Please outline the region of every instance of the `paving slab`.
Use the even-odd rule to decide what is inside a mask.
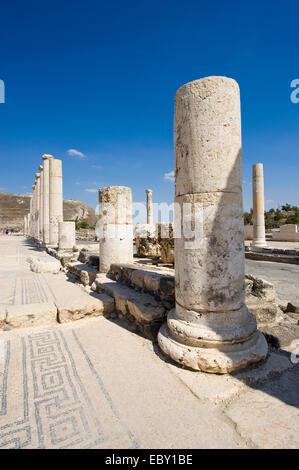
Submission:
[[[273,382],[264,386],[259,390],[249,390],[243,395],[234,401],[228,408],[226,412],[227,416],[235,423],[237,430],[243,438],[249,438],[256,448],[287,449],[297,449],[299,444],[299,395],[298,391],[299,377],[299,368],[295,367]]]
[[[245,370],[231,374],[220,375],[200,372],[195,372],[188,368],[181,367],[173,361],[164,355],[156,344],[153,345],[149,344],[149,346],[170,370],[181,381],[189,388],[191,392],[201,400],[218,404],[226,401],[246,390],[251,386],[255,387],[281,375],[294,366],[286,355],[282,353],[271,352],[265,361],[257,365],[254,365]]]
[[[264,364],[238,374],[219,376],[182,369],[177,365],[166,363],[150,341],[122,327],[120,323],[101,316],[68,323],[14,329],[0,333],[0,448],[167,448],[299,448],[298,415],[298,401],[299,365],[292,364],[286,355],[272,353]],[[56,306],[59,301],[72,302],[78,295],[82,302],[101,302],[112,309],[114,304],[108,298],[96,293],[90,295],[77,285],[69,281],[65,274],[38,274],[30,272],[26,259],[35,249],[21,237],[0,237],[0,281],[8,290],[0,292],[0,314],[15,306],[25,306],[51,303]]]
[[[0,448],[184,448],[242,448],[246,443],[214,406],[201,402],[179,381],[165,369],[161,368],[160,361],[154,359],[152,354],[146,346],[146,340],[123,329],[106,319],[100,318],[73,323],[69,326],[33,330],[29,333],[19,336],[9,333],[5,335],[4,359],[0,365],[0,374],[2,397],[0,404]]]
[[[56,324],[57,320],[57,306],[53,303],[35,303],[37,304],[14,305],[8,306],[6,310],[6,314],[5,323],[9,326],[15,328],[24,327],[41,326],[48,326],[52,324]]]

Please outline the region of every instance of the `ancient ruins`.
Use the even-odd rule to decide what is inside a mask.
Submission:
[[[146,224],[134,224],[132,216],[132,189],[125,186],[111,186],[98,188],[99,209],[94,239],[83,243],[78,237],[75,221],[64,218],[62,160],[45,153],[37,164],[38,172],[34,173],[30,209],[24,218],[24,238],[15,239],[6,237],[7,250],[11,250],[19,280],[15,282],[13,269],[4,283],[7,291],[0,303],[0,340],[19,331],[34,329],[28,338],[43,362],[43,354],[55,350],[48,363],[55,362],[62,350],[70,362],[74,377],[78,378],[77,367],[93,388],[100,387],[99,398],[106,420],[115,420],[123,447],[138,447],[138,440],[130,430],[136,424],[123,424],[92,362],[104,357],[111,368],[117,370],[122,384],[112,385],[103,365],[103,375],[113,389],[126,388],[127,383],[134,385],[134,361],[140,357],[139,381],[146,383],[146,369],[151,377],[163,366],[171,371],[172,390],[165,384],[162,388],[155,382],[159,394],[166,391],[176,394],[176,387],[187,387],[193,395],[185,400],[204,400],[205,405],[222,406],[221,413],[238,424],[243,432],[235,440],[241,446],[247,438],[261,447],[266,445],[245,422],[247,405],[245,397],[250,386],[264,385],[274,378],[290,373],[290,382],[295,380],[294,342],[299,335],[298,308],[291,297],[283,297],[285,304],[278,299],[274,284],[252,273],[245,274],[245,258],[299,264],[299,247],[273,248],[272,243],[279,239],[278,233],[266,242],[264,214],[264,186],[263,163],[255,163],[252,168],[253,194],[253,225],[244,228],[242,190],[242,159],[240,93],[236,80],[224,77],[206,77],[183,85],[176,93],[174,121],[175,181],[174,220],[154,221],[153,190],[146,189]],[[54,447],[65,441],[70,446],[80,445],[66,427],[44,432],[40,431],[44,419],[36,410],[37,430],[33,447]],[[96,403],[92,392],[85,418],[93,430],[82,441],[87,448],[100,445],[96,423],[90,403]],[[53,389],[62,383],[62,370],[54,376],[50,370],[35,388]],[[297,225],[284,225],[279,232],[286,242],[298,241]],[[223,446],[228,446],[232,431],[214,417],[214,433],[222,432]],[[146,352],[139,346],[134,347],[133,333],[147,341]],[[72,358],[67,342],[77,349],[78,363]],[[288,441],[291,447],[298,443],[298,429]],[[158,445],[158,438],[146,437],[146,445]],[[278,407],[277,412],[283,422],[289,420]],[[242,395],[235,408],[228,402]],[[4,434],[4,441],[0,441],[9,447],[12,441]],[[26,447],[27,439],[22,437],[18,445]],[[71,413],[71,404],[66,404],[64,414]],[[177,392],[183,404],[185,399],[181,389]],[[70,330],[73,321],[79,326],[77,330]],[[86,350],[78,341],[81,333]],[[82,400],[87,400],[81,384]],[[172,382],[172,377],[179,378],[179,383]],[[107,323],[95,324],[100,318]],[[90,357],[86,353],[90,341]],[[4,256],[6,248],[0,244]],[[182,417],[183,411],[179,409],[178,416]]]

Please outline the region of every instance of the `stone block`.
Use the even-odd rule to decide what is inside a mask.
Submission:
[[[56,274],[60,271],[61,265],[60,261],[57,260],[49,257],[44,256],[46,257],[40,257],[37,259],[32,261],[30,265],[30,268],[32,272],[39,273],[49,273]]]
[[[36,326],[47,326],[51,325],[56,324],[57,320],[57,309],[54,303],[38,303],[36,304],[31,304],[15,305],[7,306],[6,320],[6,324],[13,328],[20,328]]]

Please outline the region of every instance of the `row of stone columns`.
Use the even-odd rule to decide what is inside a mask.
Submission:
[[[175,238],[174,254],[175,258],[175,308],[169,312],[166,323],[162,326],[158,335],[158,343],[163,352],[177,362],[197,370],[216,373],[227,373],[261,360],[267,356],[267,344],[263,335],[258,331],[255,319],[245,305],[244,229],[243,218],[241,152],[241,124],[239,87],[234,80],[224,77],[209,77],[186,84],[177,91],[175,102],[174,135],[175,155],[175,204],[174,232],[181,235]],[[132,196],[130,188],[119,186],[100,188],[99,193],[99,264],[101,272],[108,272],[112,263],[131,263],[133,257]],[[43,206],[43,221],[41,231],[45,238],[45,218],[49,220],[50,243],[58,238],[58,224],[62,219],[62,195],[61,162],[52,158],[44,158],[43,173],[43,196],[39,194],[40,177],[36,175],[32,205],[32,215],[35,221],[39,220],[41,212],[39,202],[45,198],[45,160],[49,160],[49,218],[45,202]],[[153,223],[151,190],[147,191],[148,223]],[[185,224],[195,226],[194,239],[190,240]],[[181,216],[188,205],[188,216],[186,220]],[[32,230],[36,235],[39,225],[35,224]]]
[[[62,172],[62,161],[50,155],[45,154],[42,156],[43,164],[38,166],[39,172],[35,174],[35,181],[32,187],[33,191],[32,197],[30,203],[30,213],[24,217],[24,229],[25,235],[33,238],[37,241],[47,246],[59,247],[61,249],[72,249],[75,244],[75,222],[63,222],[63,195]]]
[[[176,177],[175,182],[175,207],[180,209],[174,219],[175,233],[181,233],[180,237],[175,238],[175,294],[176,306],[168,315],[167,322],[161,328],[157,338],[160,348],[175,361],[196,370],[217,373],[227,373],[261,360],[267,356],[267,343],[264,337],[257,329],[256,321],[245,305],[245,273],[242,186],[241,131],[240,100],[238,83],[226,77],[209,77],[186,84],[177,91],[175,102],[174,133]],[[112,262],[125,263],[132,261],[132,227],[131,190],[125,187],[108,187],[99,190],[101,235],[100,240],[100,271],[107,272]],[[186,232],[185,221],[196,227],[195,237],[191,244]],[[152,223],[151,190],[147,191],[148,223]],[[256,194],[261,192],[260,168],[256,175]],[[181,215],[187,205],[190,214],[186,221]],[[256,202],[257,214],[261,213],[261,206]],[[257,226],[261,227],[260,216]],[[114,233],[108,233],[113,227]]]

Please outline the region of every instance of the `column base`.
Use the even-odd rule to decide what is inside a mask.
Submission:
[[[222,342],[220,340],[216,346],[214,341],[206,347],[197,346],[188,344],[188,338],[179,338],[175,333],[174,335],[169,327],[166,323],[162,325],[158,334],[158,343],[162,351],[168,356],[178,363],[193,369],[211,373],[224,374],[244,368],[251,364],[258,362],[266,358],[268,351],[268,346],[265,337],[256,329],[251,336],[242,341],[227,340]],[[171,317],[175,315],[174,310],[168,313]],[[190,337],[190,342],[193,342]]]
[[[250,246],[253,247],[267,247],[267,244],[265,240],[254,240],[252,241]]]

